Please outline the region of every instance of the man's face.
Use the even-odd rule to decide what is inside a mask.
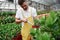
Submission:
[[[20,6],[25,10],[29,9],[28,8],[28,6],[26,2],[25,2]]]

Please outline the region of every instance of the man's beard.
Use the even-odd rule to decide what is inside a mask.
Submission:
[[[29,8],[24,8],[24,10],[27,10]]]

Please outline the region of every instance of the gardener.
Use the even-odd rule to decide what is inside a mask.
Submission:
[[[37,16],[37,13],[35,8],[28,6],[27,2],[24,0],[18,0],[18,3],[20,7],[19,8],[16,13],[16,23],[22,23],[21,36],[22,34],[22,40],[31,40],[27,37],[30,35],[30,30],[32,27],[32,25],[34,25],[33,19],[41,16],[42,15]],[[30,24],[31,23],[33,24]]]

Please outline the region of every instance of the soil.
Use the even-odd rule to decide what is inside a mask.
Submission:
[[[22,35],[21,34],[17,34],[17,36],[13,37],[12,40],[22,40]],[[30,34],[28,37],[28,40],[33,40],[33,38]]]
[[[16,34],[18,35],[11,39],[14,40],[22,40],[22,35],[20,34]]]

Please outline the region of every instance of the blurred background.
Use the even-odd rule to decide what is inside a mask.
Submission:
[[[41,11],[42,10],[51,10],[49,9],[55,10],[59,10],[60,8],[60,0],[27,0],[28,4],[33,7],[36,8],[36,9]],[[7,10],[12,11],[13,11],[18,8],[18,0],[0,0],[0,11],[9,11]]]
[[[60,40],[60,0],[29,0],[25,1],[27,2],[29,6],[36,8],[37,12],[38,15],[43,14],[49,14],[48,18],[47,16],[42,16],[39,20],[35,19],[34,21],[34,25],[40,28],[32,28],[30,32],[31,36],[33,39],[34,40]],[[18,2],[18,0],[0,0],[0,40],[21,40],[21,33],[20,35],[21,27],[22,27],[21,24],[16,24],[15,22],[15,18],[16,12],[19,7]],[[35,29],[36,29],[36,30],[35,31]]]

